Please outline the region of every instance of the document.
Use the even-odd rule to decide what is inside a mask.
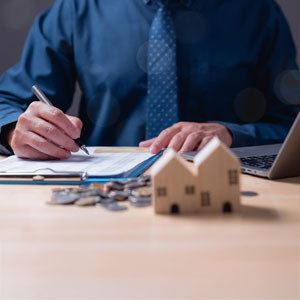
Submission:
[[[105,149],[105,147],[87,147],[91,155],[87,155],[81,150],[77,153],[73,154],[70,159],[60,160],[36,161],[25,159],[21,159],[15,156],[10,157],[0,161],[0,172],[13,173],[21,172],[24,173],[37,173],[41,172],[50,174],[55,173],[60,173],[87,172],[89,177],[111,177],[119,175],[121,176],[129,172],[153,156],[150,152],[107,152],[95,153],[96,150]]]

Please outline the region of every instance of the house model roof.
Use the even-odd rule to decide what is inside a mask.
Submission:
[[[218,137],[214,137],[197,155],[194,160],[194,164],[188,163],[178,154],[172,149],[168,149],[165,153],[153,166],[151,171],[151,175],[154,176],[160,173],[171,161],[175,161],[183,166],[188,170],[189,170],[192,175],[197,175],[198,170],[199,166],[211,156],[216,151],[221,148],[234,160],[238,161],[237,160],[236,156],[231,152],[229,148],[220,141]]]
[[[222,143],[218,137],[214,137],[196,156],[194,159],[194,162],[197,167],[199,167],[208,157],[214,153],[217,149],[222,148],[232,159],[237,160],[237,158],[224,143]]]
[[[185,168],[190,171],[193,175],[195,174],[197,170],[195,169],[194,165],[187,162],[177,153],[172,149],[168,149],[163,155],[153,166],[151,170],[151,175],[154,176],[160,173],[171,161],[175,161],[180,164]]]

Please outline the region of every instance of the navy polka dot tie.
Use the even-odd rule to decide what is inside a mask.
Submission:
[[[147,107],[146,138],[149,139],[158,136],[161,131],[171,126],[178,121],[178,89],[177,72],[176,49],[176,36],[174,24],[170,13],[166,4],[159,0],[158,2],[160,6],[154,19],[150,30],[150,34],[148,52],[148,84]]]

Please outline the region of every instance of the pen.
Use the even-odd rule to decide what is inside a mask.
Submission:
[[[53,106],[53,105],[49,99],[46,96],[40,89],[37,85],[32,86],[32,88],[33,92],[40,101],[46,104]],[[82,150],[88,155],[89,155],[88,149],[87,148],[80,139],[73,140],[75,141],[75,142],[80,148]]]

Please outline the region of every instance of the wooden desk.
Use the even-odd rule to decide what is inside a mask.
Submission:
[[[242,202],[244,206],[241,214],[232,216],[155,216],[150,208],[131,208],[127,211],[118,213],[108,212],[101,208],[88,208],[48,206],[44,203],[50,198],[51,187],[43,186],[0,186],[0,299],[200,299],[300,299],[300,178],[275,182],[248,176],[242,176],[242,191],[258,192],[258,196],[243,196]]]

